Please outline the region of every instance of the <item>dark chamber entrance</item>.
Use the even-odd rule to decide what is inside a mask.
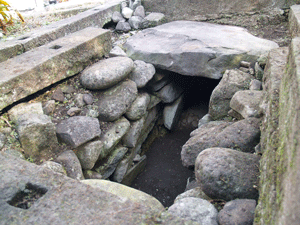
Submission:
[[[193,177],[194,172],[182,166],[181,159],[181,149],[182,147],[190,137],[190,132],[197,128],[197,121],[201,118],[208,112],[208,105],[210,96],[212,91],[220,80],[214,80],[203,78],[178,75],[172,75],[172,80],[174,81],[184,89],[184,109],[178,124],[174,130],[161,137],[156,138],[150,147],[147,153],[147,164],[145,169],[132,183],[131,187],[142,191],[151,195],[156,198],[166,207],[168,207],[174,203],[174,199],[180,194],[184,192],[187,184],[187,180],[189,177]]]

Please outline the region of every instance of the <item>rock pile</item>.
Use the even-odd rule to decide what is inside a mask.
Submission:
[[[115,181],[129,184],[146,164],[146,156],[141,156],[141,146],[154,126],[160,114],[163,113],[165,126],[172,130],[180,115],[183,98],[183,90],[172,81],[168,75],[161,74],[156,71],[153,65],[139,60],[134,61],[127,57],[120,56],[101,60],[85,69],[78,78],[84,92],[79,94],[73,86],[62,85],[53,92],[52,99],[44,103],[38,102],[18,105],[9,111],[10,118],[17,126],[17,130],[22,147],[27,157],[29,156],[33,159],[48,159],[55,153],[54,161],[44,162],[44,166],[57,169],[57,171],[63,171],[70,177],[75,179],[94,178],[111,179]],[[52,118],[54,109],[64,102],[70,102],[64,115],[59,118]],[[57,148],[59,141],[67,146],[62,150]],[[63,170],[57,163],[63,166]]]
[[[258,63],[259,69],[253,70],[249,63],[241,62],[239,69],[227,70],[220,82],[214,90],[211,96],[209,113],[199,121],[198,128],[191,133],[191,137],[182,148],[181,157],[184,166],[192,168],[195,168],[196,186],[180,195],[176,199],[174,204],[169,208],[169,212],[180,217],[203,223],[203,219],[213,218],[213,221],[206,224],[252,224],[254,219],[254,213],[258,197],[259,167],[260,155],[259,157],[260,127],[262,111],[260,104],[263,98],[263,93],[261,90],[261,81],[257,79],[261,77],[260,73],[266,62]],[[194,213],[184,213],[185,210],[195,203],[189,203],[200,200],[204,201],[207,200],[211,202],[218,201],[227,201],[223,209],[219,212],[217,216],[212,217],[211,213],[215,210],[213,206],[207,207],[206,210],[213,207],[213,210],[209,213],[197,207],[193,207]],[[176,209],[181,208],[181,213]],[[202,217],[194,217],[206,214]],[[184,202],[189,202],[186,206]]]
[[[128,1],[123,1],[121,4],[121,12],[115,11],[112,16],[112,21],[117,24],[116,25],[116,31],[123,32],[127,32],[131,30],[135,30],[159,25],[165,22],[165,18],[164,14],[160,13],[149,13],[146,17],[146,13],[144,8],[141,4],[141,0],[130,0]]]

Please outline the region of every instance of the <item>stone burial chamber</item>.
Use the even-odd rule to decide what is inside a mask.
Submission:
[[[77,59],[76,72],[70,64],[64,74],[52,80],[61,82],[51,87],[43,97],[11,107],[7,113],[14,126],[0,132],[1,165],[0,200],[0,217],[6,223],[24,221],[28,224],[48,221],[59,224],[85,223],[92,224],[173,224],[233,224],[237,221],[242,224],[253,224],[255,206],[259,197],[259,165],[262,152],[260,146],[261,133],[260,126],[264,113],[265,96],[262,90],[262,76],[268,52],[278,48],[277,43],[252,36],[245,28],[190,21],[175,21],[133,33],[122,46],[109,43],[110,32],[105,32],[104,44],[96,41],[94,45],[102,51],[87,61]],[[150,193],[147,194],[129,187],[140,173],[147,168],[147,150],[151,148],[151,140],[160,137],[163,133],[172,134],[181,129],[189,131],[183,144],[172,146],[175,141],[169,138],[168,148],[158,147],[164,151],[173,151],[178,157],[179,166],[172,161],[160,163],[168,165],[162,170],[171,170],[175,167],[187,167],[194,175],[182,178],[184,186],[167,208]],[[121,2],[121,13],[130,23],[130,29],[135,29],[132,17],[125,14],[140,8],[141,1]],[[39,166],[19,159],[21,153],[10,149],[10,138],[14,128],[25,157]],[[40,77],[41,69],[36,65],[36,69],[21,73],[23,81],[30,74],[30,82],[34,80],[35,70]],[[155,170],[156,178],[160,179],[161,171]],[[119,47],[120,52],[110,51],[112,47]],[[4,89],[12,95],[14,90]],[[29,50],[24,57],[33,53]],[[12,97],[5,105],[12,103]],[[21,54],[16,60],[22,61]],[[57,57],[54,63],[61,61]],[[228,213],[232,213],[232,217],[227,217]],[[167,188],[174,189],[175,185]],[[79,46],[80,51],[85,51]],[[17,76],[14,81],[19,81]]]

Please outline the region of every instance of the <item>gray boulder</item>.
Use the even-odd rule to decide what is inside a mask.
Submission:
[[[117,46],[116,46],[113,48],[112,49],[109,54],[110,57],[114,57],[123,56],[124,58],[124,56],[126,57],[127,56],[125,52],[123,51],[121,47]]]
[[[19,117],[20,116],[24,114],[43,114],[43,108],[41,103],[39,102],[35,103],[22,103],[15,106],[11,109],[8,111],[9,119],[14,123],[16,123]]]
[[[138,17],[144,18],[145,16],[145,11],[144,7],[140,5],[141,6],[137,6],[137,8],[135,10],[133,15],[136,16],[140,16]]]
[[[114,182],[103,180],[84,180],[82,182],[100,190],[103,191],[110,193],[117,196],[124,202],[131,201],[137,204],[147,205],[151,210],[149,211],[153,211],[159,213],[163,212],[165,210],[162,204],[156,199],[150,195],[147,194],[138,190]],[[128,221],[124,221],[120,224],[129,224]],[[134,222],[130,224],[138,224]]]
[[[9,156],[0,151],[0,159],[1,163],[0,170],[1,177],[0,190],[0,210],[1,224],[87,224],[91,225],[106,224],[153,224],[160,219],[159,215],[164,211],[164,207],[156,200],[150,196],[145,201],[145,194],[136,190],[133,190],[125,195],[123,189],[116,188],[114,183],[107,181],[106,191],[77,181],[32,163]],[[16,197],[23,193],[31,201],[22,201],[25,199]],[[173,221],[168,224],[180,224]],[[140,192],[136,195],[133,191]],[[108,191],[116,191],[114,194]],[[24,209],[26,206],[31,208]],[[136,197],[136,200],[130,198]],[[104,188],[103,184],[99,185]],[[150,198],[154,204],[150,202]]]
[[[195,160],[199,153],[208,148],[217,147],[230,148],[235,149],[239,151],[246,152],[255,152],[255,146],[259,143],[260,139],[260,120],[255,118],[249,118],[234,123],[228,122],[211,122],[202,126],[196,130],[192,132],[191,137],[184,145],[182,148],[181,155],[182,162],[184,166],[189,167],[194,166]]]
[[[171,103],[175,101],[176,99],[180,97],[183,92],[183,89],[173,82],[165,86],[160,90],[157,92],[155,92],[155,95],[161,99],[163,103]]]
[[[99,160],[106,158],[113,151],[116,146],[121,140],[123,136],[127,133],[130,128],[130,123],[126,118],[122,117],[122,118],[109,125],[108,126],[101,136],[99,140],[103,142],[103,148],[99,156]]]
[[[105,159],[107,160],[103,160],[99,163],[100,164],[95,166],[95,170],[102,176],[102,179],[106,179],[113,174],[120,161],[121,161],[128,150],[128,148],[121,146],[116,148],[112,151],[112,153]]]
[[[112,16],[112,21],[115,23],[119,23],[117,22],[123,21],[124,23],[125,20],[121,13],[117,11],[115,11]]]
[[[240,198],[258,199],[259,165],[259,161],[260,157],[256,155],[225,148],[208,148],[200,153],[197,158],[195,164],[195,172],[196,178],[200,186],[204,193],[213,199],[221,199],[228,201]]]
[[[146,114],[148,105],[150,102],[150,98],[149,94],[145,92],[146,93],[140,93],[132,104],[125,114],[125,115],[129,120],[133,120],[133,121],[137,120],[141,118]]]
[[[191,197],[187,197],[179,200],[169,207],[168,212],[173,215],[178,217],[197,222],[200,224],[211,225],[218,225],[217,220],[218,211],[216,209],[211,203],[206,200],[205,200],[198,198]]]
[[[235,93],[230,102],[230,107],[237,112],[244,118],[253,117],[259,117],[262,115],[262,111],[260,108],[260,104],[262,100],[263,96],[263,92],[261,91],[257,91],[246,90],[242,91],[239,91]]]
[[[178,121],[180,117],[182,111],[183,105],[183,94],[182,96],[178,98],[175,102],[170,105],[166,105],[164,108],[163,113],[163,117],[164,125],[167,129],[171,130],[174,128]]]
[[[64,175],[67,175],[67,173],[64,167],[60,164],[56,162],[52,161],[47,161],[42,164],[41,165],[41,166],[49,169],[55,172],[60,173]]]
[[[44,103],[42,110],[43,109],[44,114],[49,115],[51,115],[54,111],[56,106],[55,101],[56,100],[50,100],[46,102],[45,101],[45,105]]]
[[[49,117],[43,114],[25,114],[18,116],[16,123],[17,127],[16,127],[22,147],[24,151],[27,156],[38,157],[46,156],[53,151],[58,145],[55,129],[55,125],[54,125]]]
[[[129,19],[133,14],[133,10],[128,7],[124,7],[123,9],[122,7],[122,15],[125,19]]]
[[[57,136],[64,142],[68,144],[73,148],[76,148],[81,145],[95,138],[100,136],[101,133],[100,126],[98,119],[90,117],[80,116],[75,116],[70,118],[69,118],[62,121],[58,124],[57,123],[56,130]]]
[[[98,62],[99,63],[94,64],[83,71],[81,75],[80,80],[81,84],[86,88],[92,90],[100,90],[109,88],[126,78],[133,68],[133,62],[130,58],[126,57],[115,57],[102,60]]]
[[[142,28],[146,28],[153,27],[160,25],[166,22],[166,19],[164,14],[162,13],[158,13],[152,12],[154,13],[151,13],[145,17],[142,23]]]
[[[86,170],[91,169],[93,168],[95,164],[99,157],[99,156],[103,149],[103,144],[101,141],[97,140],[98,141],[93,141],[82,145],[77,148],[76,150],[76,154],[80,162],[82,168]]]
[[[271,41],[258,38],[248,33],[246,29],[239,27],[220,25],[209,23],[186,21],[176,21],[158,26],[154,28],[147,29],[127,39],[127,41],[124,46],[127,50],[127,55],[135,60],[139,59],[152,64],[156,67],[172,71],[183,75],[196,76],[200,76],[214,79],[218,79],[222,77],[222,72],[226,70],[238,67],[241,60],[253,62],[263,53],[279,46],[276,43]]]
[[[140,28],[143,20],[143,18],[139,16],[134,16],[130,17],[128,21],[131,27],[131,28],[136,30]]]
[[[76,94],[74,98],[75,105],[80,108],[81,107],[85,106],[86,104],[83,98],[84,95],[80,93],[78,94]]]
[[[137,96],[137,88],[136,83],[130,80],[127,80],[109,89],[102,93],[100,100],[97,104],[98,108],[99,115],[99,119],[105,121],[114,121],[120,118],[129,108]]]
[[[123,32],[129,32],[131,29],[131,27],[129,23],[124,21],[119,21],[117,24],[116,29],[115,27],[116,31]]]
[[[213,200],[205,194],[201,189],[200,187],[196,187],[196,188],[191,189],[182,193],[183,194],[178,195],[174,201],[175,204],[178,200],[185,198],[191,197],[195,198],[199,198],[209,201]]]
[[[79,180],[84,179],[84,177],[82,171],[81,165],[75,153],[71,150],[69,150],[62,152],[55,160],[55,161],[63,166],[66,172],[68,177]]]
[[[219,225],[237,224],[242,225],[252,225],[254,221],[254,216],[256,204],[256,201],[251,199],[235,199],[237,200],[230,201],[226,203],[223,209],[219,212],[218,217],[218,221]]]
[[[256,79],[252,80],[250,83],[249,90],[262,90],[262,82]]]
[[[62,88],[57,88],[53,93],[51,97],[53,100],[60,102],[64,102],[65,98],[64,94],[61,89]]]
[[[136,84],[138,88],[142,88],[147,84],[149,80],[151,80],[155,73],[155,69],[153,65],[139,60],[135,60],[137,61],[134,61],[134,68],[130,75],[129,74],[129,79],[133,80]]]
[[[227,70],[223,76],[220,82],[213,91],[210,98],[209,107],[209,113],[213,120],[217,120],[227,116],[228,112],[230,109],[230,101],[233,95],[238,91],[248,89],[251,81],[251,80],[255,78],[249,74],[236,69],[237,70]]]

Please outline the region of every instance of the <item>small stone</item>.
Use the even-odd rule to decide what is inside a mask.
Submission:
[[[134,68],[130,75],[129,74],[129,79],[133,80],[136,84],[138,88],[141,88],[145,86],[153,77],[155,73],[155,68],[152,64],[146,63],[143,61],[139,60],[135,60],[134,63]]]
[[[241,67],[250,68],[251,63],[246,61],[241,61],[240,64]]]
[[[121,22],[119,21],[125,22],[125,20],[120,12],[116,11],[115,11],[112,16],[112,19],[114,23],[116,23]]]
[[[67,112],[67,115],[72,116],[74,116],[80,113],[81,111],[81,109],[76,107],[74,107],[70,108]]]
[[[60,164],[56,162],[52,161],[47,161],[45,162],[41,165],[41,166],[49,169],[55,172],[60,173],[64,175],[67,175],[67,173],[63,166]]]
[[[110,51],[109,56],[111,57],[126,56],[124,57],[128,56],[126,54],[121,47],[117,46],[116,46]]]
[[[140,28],[143,20],[143,18],[139,16],[134,16],[130,17],[128,21],[131,27],[131,28],[136,30]]]
[[[133,15],[136,16],[140,16],[138,17],[144,18],[145,16],[145,11],[144,7],[140,5],[141,6],[138,6],[135,10]]]
[[[57,136],[64,142],[70,145],[74,148],[76,148],[81,145],[88,142],[96,137],[99,137],[101,133],[100,126],[98,119],[89,117],[81,116],[75,116],[62,121],[58,124],[57,123],[56,130]]]
[[[67,150],[69,151],[62,152],[54,161],[62,165],[65,169],[68,177],[70,177],[74,179],[80,180],[84,179],[81,166],[79,161],[76,155],[72,150]]]
[[[90,94],[84,94],[83,97],[83,101],[88,105],[92,105],[93,103],[93,96]]]
[[[137,120],[141,118],[146,114],[148,105],[150,101],[150,97],[148,93],[144,92],[146,93],[140,93],[132,104],[125,114],[127,118],[133,121]]]
[[[125,32],[129,32],[131,29],[130,23],[121,21],[119,22],[118,23],[115,29],[117,30],[115,31]]]
[[[46,115],[50,115],[54,112],[55,108],[55,100],[50,100],[46,102],[43,107],[43,111]]]
[[[64,102],[65,97],[61,89],[62,88],[57,88],[53,93],[51,97],[51,98],[55,100],[55,101]]]
[[[137,7],[141,6],[141,0],[135,0],[133,4],[132,5],[132,10],[135,11]]]
[[[4,146],[5,145],[7,138],[6,140],[6,135],[5,135],[2,133],[0,133],[0,151]]]
[[[249,225],[253,224],[254,220],[254,216],[256,204],[256,200],[246,199],[235,199],[237,200],[230,201],[226,203],[223,209],[219,212],[218,217],[218,221],[219,225],[235,224],[246,225],[250,224]]]
[[[257,78],[260,82],[262,80],[264,73],[264,71],[261,67],[257,61],[255,64],[255,74],[256,80]]]
[[[83,94],[78,94],[76,95],[74,101],[75,99],[75,104],[79,107],[83,107],[85,104],[83,97]]]
[[[61,87],[62,92],[66,94],[71,94],[75,92],[75,88],[74,87],[70,85],[66,85],[66,86]]]
[[[163,13],[150,13],[149,15],[145,17],[142,23],[142,28],[145,28],[157,26],[162,24],[166,21],[165,16]]]
[[[249,90],[262,90],[262,82],[258,80],[255,79],[251,81],[250,84]]]
[[[125,19],[129,19],[133,14],[133,10],[128,7],[124,7],[122,10],[122,14]]]
[[[175,216],[177,216],[187,220],[189,220],[197,222],[201,224],[217,225],[217,218],[218,212],[214,206],[209,202],[206,200],[200,198],[188,197],[179,200],[169,207],[168,212]]]
[[[41,102],[36,102],[38,103],[22,103],[15,106],[11,109],[8,111],[9,119],[14,123],[16,123],[19,117],[23,115],[24,114],[44,114]]]
[[[141,156],[138,154],[134,157],[133,162],[139,162],[141,160]]]

